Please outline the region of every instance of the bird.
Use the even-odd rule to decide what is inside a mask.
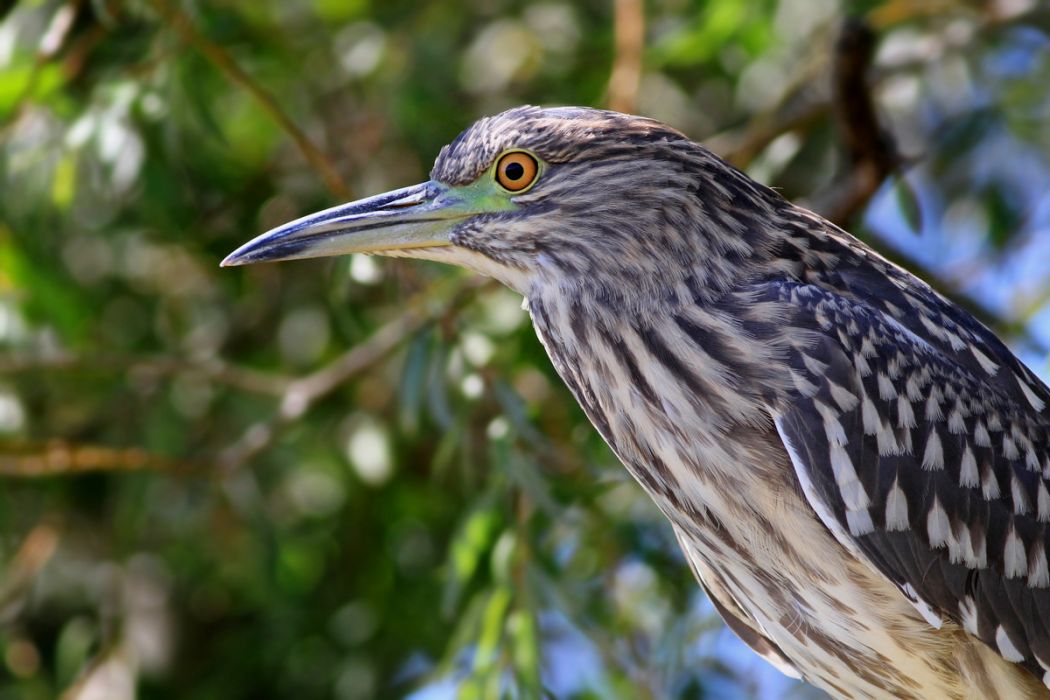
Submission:
[[[1050,513],[1050,391],[989,328],[917,277],[832,223],[761,185],[679,131],[653,119],[591,108],[522,106],[478,120],[439,152],[427,182],[316,212],[256,237],[227,256],[222,266],[358,253],[440,261],[494,278],[519,293],[554,367],[597,431],[666,517],[690,566],[728,627],[774,666],[839,698],[1050,698],[1050,571],[1047,554]]]

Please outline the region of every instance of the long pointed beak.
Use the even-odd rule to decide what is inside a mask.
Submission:
[[[449,234],[456,220],[478,213],[461,192],[434,181],[424,183],[338,206],[306,216],[267,232],[241,246],[222,261],[221,266],[232,266],[263,262],[338,255],[353,253],[382,253],[397,250],[450,246]]]

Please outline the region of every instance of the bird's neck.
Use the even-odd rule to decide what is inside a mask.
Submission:
[[[686,514],[712,511],[712,517],[726,517],[724,492],[750,493],[755,482],[777,480],[776,459],[762,438],[772,429],[768,409],[770,397],[759,395],[754,388],[776,385],[767,379],[776,370],[769,346],[742,335],[737,321],[721,309],[690,300],[687,285],[661,306],[627,312],[616,306],[617,295],[591,295],[590,290],[532,295],[528,303],[537,333],[558,372],[596,428],[638,482],[675,523]],[[740,464],[759,464],[770,473],[741,470]],[[733,507],[750,507],[744,501]]]
[[[598,429],[611,443],[615,438],[609,429],[613,416],[631,408],[659,415],[658,420],[680,425],[684,419],[699,421],[714,434],[731,430],[733,425],[760,423],[775,396],[758,394],[756,387],[777,387],[772,376],[781,354],[774,338],[757,338],[752,329],[745,332],[747,295],[730,291],[710,301],[697,292],[701,287],[696,279],[685,278],[654,293],[638,294],[622,287],[591,285],[533,288],[527,302],[537,332],[558,371]]]

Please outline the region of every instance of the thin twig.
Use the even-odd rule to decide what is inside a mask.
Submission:
[[[93,700],[97,698],[105,698],[109,700],[132,700],[136,697],[135,688],[139,671],[139,667],[135,652],[123,636],[104,647],[87,665],[74,680],[72,685],[61,694],[58,700]]]
[[[5,621],[20,608],[23,601],[33,582],[55,553],[61,538],[61,531],[58,524],[43,522],[34,527],[26,536],[13,557],[9,561],[3,572],[3,578],[0,584],[0,620]]]
[[[309,163],[316,168],[329,189],[336,197],[345,200],[350,198],[350,191],[333,164],[325,155],[293,121],[281,107],[275,98],[246,73],[222,47],[206,38],[196,29],[187,15],[166,0],[150,0],[150,3],[159,14],[174,27],[186,43],[194,47],[217,67],[232,82],[248,91],[270,115],[292,138]]]
[[[219,454],[218,463],[226,472],[241,465],[270,445],[281,430],[306,413],[316,402],[334,391],[350,379],[383,359],[424,326],[446,314],[491,282],[477,278],[441,280],[408,303],[406,311],[380,328],[366,341],[354,347],[316,371],[295,379],[226,364],[219,360],[200,362],[178,358],[159,358],[139,359],[130,363],[131,371],[171,374],[185,372],[200,372],[213,379],[248,391],[282,397],[281,403],[271,417],[248,427],[236,441]],[[0,476],[39,477],[90,471],[154,469],[164,471],[183,471],[193,468],[189,463],[166,458],[138,449],[79,445],[55,440],[45,445],[0,451]],[[42,369],[99,369],[129,371],[128,359],[119,357],[93,358],[54,356],[39,358],[10,356],[0,359],[0,373]]]
[[[367,341],[352,348],[318,370],[295,379],[228,364],[216,359],[202,362],[181,358],[131,358],[115,356],[89,358],[66,355],[35,357],[12,355],[0,358],[0,374],[45,369],[49,371],[81,369],[164,374],[198,372],[212,379],[246,391],[280,397],[282,402],[272,416],[248,427],[236,441],[220,453],[218,461],[222,468],[230,470],[244,463],[272,443],[282,429],[306,413],[317,401],[331,393],[350,379],[383,359],[419,330],[461,304],[475,292],[493,283],[479,278],[441,280],[408,303],[406,311],[377,330]],[[37,477],[88,471],[153,469],[165,471],[184,471],[193,467],[187,463],[154,455],[142,450],[79,445],[56,441],[45,445],[0,452],[0,476]]]
[[[186,373],[196,373],[216,382],[251,393],[278,396],[284,396],[296,379],[281,375],[230,364],[218,358],[199,360],[180,357],[144,357],[114,354],[98,355],[74,355],[66,353],[36,354],[9,353],[0,356],[0,374],[15,374],[37,371],[90,371],[113,372],[141,375],[169,376]]]
[[[0,137],[6,137],[7,133],[19,120],[29,104],[38,87],[43,68],[58,55],[65,45],[71,33],[80,10],[84,3],[83,0],[72,0],[56,9],[39,44],[33,65],[26,80],[14,102],[15,107],[10,111],[10,116],[0,128]],[[8,7],[0,8],[0,17],[4,16],[13,8],[15,3]]]
[[[350,379],[386,357],[420,329],[457,307],[478,290],[489,285],[490,281],[470,277],[467,281],[457,279],[452,284],[445,280],[420,293],[409,303],[406,311],[374,332],[368,340],[354,347],[322,368],[291,383],[277,411],[269,418],[249,426],[238,439],[219,455],[218,462],[222,469],[230,471],[240,466],[269,446],[281,430],[302,416],[321,399],[334,391]]]
[[[891,0],[868,12],[867,21],[871,26],[881,29],[887,28],[932,17],[940,19],[947,13],[959,7],[958,3],[953,0]]]
[[[750,118],[740,127],[728,129],[710,136],[704,140],[705,145],[739,169],[745,169],[766,147],[780,136],[787,133],[808,131],[812,126],[827,116],[831,109],[830,91],[821,85],[820,80],[828,71],[827,51],[817,51],[815,56],[807,61],[803,68],[794,75],[778,100],[761,113]]]
[[[831,106],[827,100],[810,100],[801,104],[786,106],[778,106],[773,113],[750,120],[745,130],[737,130],[718,133],[704,140],[705,145],[736,167],[744,169],[771,143],[783,134],[807,130],[830,112]]]
[[[151,470],[171,472],[182,472],[194,468],[189,463],[157,455],[138,448],[118,448],[103,446],[77,444],[59,440],[55,440],[42,445],[28,445],[16,448],[6,444],[0,452],[0,477],[37,478],[78,473],[105,471],[130,471]]]
[[[645,23],[643,0],[616,0],[614,17],[615,55],[608,85],[608,103],[610,109],[631,114],[636,110],[638,93],[640,84],[644,43]]]

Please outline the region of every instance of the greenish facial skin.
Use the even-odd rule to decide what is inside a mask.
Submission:
[[[412,255],[411,251],[452,246],[449,236],[457,224],[476,215],[515,211],[519,208],[513,198],[528,191],[532,186],[513,193],[497,184],[494,165],[473,183],[461,186],[452,186],[432,181],[344,204],[306,216],[267,232],[241,246],[222,261],[222,266],[235,266],[255,263],[360,253]],[[533,183],[542,176],[542,162],[537,159],[541,169]]]

